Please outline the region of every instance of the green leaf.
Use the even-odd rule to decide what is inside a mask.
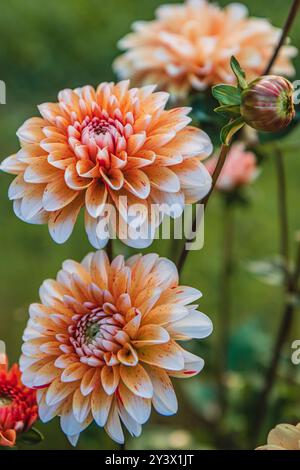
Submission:
[[[240,117],[230,122],[222,128],[220,135],[221,142],[225,145],[229,145],[232,138],[235,133],[244,126],[245,123],[242,117]]]
[[[23,443],[27,445],[36,445],[40,443],[40,442],[44,440],[44,437],[40,431],[35,428],[31,428],[30,430],[25,433],[21,434],[19,438],[18,437],[18,441]]]
[[[233,118],[231,117],[236,117],[240,116],[240,106],[236,105],[224,105],[214,109],[214,113],[215,112],[218,114],[224,115],[226,117]]]
[[[232,70],[236,77],[238,82],[239,87],[243,90],[243,89],[247,88],[248,84],[247,84],[245,72],[242,69],[239,63],[235,57],[233,56],[232,55],[230,63]]]
[[[215,98],[219,101],[221,105],[240,105],[241,103],[241,91],[236,87],[231,85],[221,84],[213,87],[212,88],[212,93]]]

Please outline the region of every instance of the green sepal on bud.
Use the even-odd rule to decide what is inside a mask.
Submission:
[[[222,128],[220,136],[222,144],[229,145],[234,134],[246,124],[259,131],[270,132],[277,132],[287,127],[295,116],[295,112],[293,102],[293,88],[291,83],[283,77],[273,75],[260,77],[248,84],[246,80],[246,76],[239,63],[235,57],[232,57],[230,62],[231,68],[237,79],[237,86],[223,84],[217,85],[212,88],[212,94],[219,102],[220,106],[214,109],[215,112],[228,118],[231,121]]]

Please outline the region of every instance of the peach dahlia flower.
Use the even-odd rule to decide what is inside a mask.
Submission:
[[[216,185],[217,189],[224,192],[229,192],[238,188],[249,184],[255,180],[259,173],[255,155],[253,152],[245,150],[245,144],[242,142],[237,142],[232,145],[227,156],[225,163],[219,176]],[[207,161],[206,167],[211,174],[213,173],[218,160],[218,156],[214,156]]]
[[[221,8],[217,5],[204,0],[188,0],[183,4],[162,5],[157,9],[155,21],[138,21],[133,24],[133,32],[125,36],[119,43],[119,47],[126,52],[115,60],[114,69],[121,78],[131,78],[136,84],[157,83],[160,87],[180,97],[184,97],[192,90],[203,90],[210,86],[221,82],[230,83],[235,83],[235,78],[230,68],[230,58],[233,54],[238,60],[250,79],[261,75],[271,56],[281,31],[274,27],[265,19],[249,17],[247,8],[243,4],[233,3]],[[280,75],[291,75],[295,72],[290,60],[297,54],[297,49],[291,46],[284,46],[274,67],[273,72]]]
[[[70,260],[64,262],[56,280],[46,280],[40,288],[41,303],[31,305],[29,322],[24,333],[23,354],[20,361],[24,383],[37,389],[40,418],[45,422],[59,415],[62,429],[74,446],[80,434],[93,420],[100,426],[104,427],[111,438],[120,443],[124,441],[121,421],[133,436],[141,434],[141,425],[149,419],[152,403],[156,411],[164,415],[171,415],[177,412],[177,402],[170,377],[190,377],[200,372],[204,364],[203,360],[182,348],[177,342],[194,338],[204,338],[212,332],[212,324],[208,317],[197,310],[197,305],[189,305],[202,295],[194,288],[178,285],[178,275],[176,267],[172,262],[155,254],[135,255],[125,262],[123,256],[118,256],[110,263],[105,251],[87,254],[81,264]]]
[[[270,431],[267,441],[267,445],[261,446],[255,450],[300,450],[300,423],[296,426],[288,424],[280,424]]]
[[[116,83],[101,83],[96,90],[91,85],[74,90],[66,89],[58,94],[59,103],[46,103],[38,106],[42,116],[28,119],[17,132],[21,145],[21,150],[3,161],[1,167],[4,171],[17,175],[9,189],[9,196],[14,202],[14,209],[17,216],[30,223],[48,223],[50,234],[57,243],[64,243],[70,235],[81,207],[85,206],[85,227],[91,244],[98,249],[106,244],[109,234],[99,232],[99,219],[104,216],[107,203],[116,208],[119,214],[120,231],[128,223],[127,214],[121,196],[126,196],[128,209],[135,204],[140,204],[145,216],[141,218],[141,224],[147,222],[150,213],[149,206],[155,204],[177,204],[179,213],[183,210],[184,204],[196,202],[207,194],[211,185],[211,178],[201,161],[212,152],[211,140],[203,131],[188,125],[191,120],[188,116],[189,108],[164,109],[169,95],[163,92],[154,93],[154,86],[129,89],[129,80]],[[135,240],[131,246],[136,246]]]
[[[21,383],[21,374],[18,365],[14,364],[9,371],[7,358],[6,355],[0,365],[0,446],[14,447],[18,434],[28,431],[37,419],[37,414],[36,391],[28,388]]]

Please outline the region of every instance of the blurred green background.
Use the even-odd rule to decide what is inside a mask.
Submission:
[[[116,41],[129,31],[132,22],[139,19],[151,19],[157,6],[164,2],[157,0],[140,1],[136,0],[9,0],[1,3],[0,30],[0,79],[5,81],[7,86],[7,105],[0,105],[0,149],[1,159],[19,149],[15,131],[26,118],[37,114],[36,104],[46,101],[55,101],[57,93],[61,88],[81,86],[88,83],[94,85],[102,81],[113,79],[111,64],[117,54]],[[245,434],[248,419],[255,411],[251,406],[251,397],[261,384],[261,372],[268,361],[273,335],[277,328],[282,308],[283,297],[280,286],[261,283],[244,268],[248,261],[271,257],[278,252],[278,221],[274,163],[271,152],[263,162],[261,175],[248,191],[249,204],[235,209],[235,228],[234,245],[235,261],[232,288],[232,331],[230,357],[231,372],[228,376],[230,411],[222,426],[234,439],[236,447],[247,447]],[[220,287],[220,263],[223,241],[223,216],[221,198],[216,194],[211,202],[206,219],[204,250],[191,254],[183,274],[182,283],[196,286],[204,293],[200,308],[212,318],[216,332],[205,341],[191,343],[191,348],[206,359],[206,367],[200,376],[185,382],[178,391],[180,411],[177,416],[169,418],[160,417],[154,412],[141,437],[128,443],[128,448],[214,448],[218,445],[214,428],[209,427],[197,416],[198,410],[208,419],[218,416],[215,385],[215,372],[218,359],[216,352],[218,345],[218,320],[223,313],[218,298]],[[7,190],[12,177],[2,174],[0,181],[1,227],[0,236],[0,338],[6,342],[10,361],[18,360],[22,333],[27,320],[28,305],[38,299],[38,289],[44,279],[55,276],[63,260],[70,258],[80,260],[90,249],[82,224],[78,223],[70,240],[61,247],[51,240],[46,227],[28,225],[16,218],[7,197]],[[281,372],[273,397],[266,429],[280,421],[300,421],[299,378],[300,367],[290,365],[290,348],[286,346]],[[296,130],[287,140],[285,153],[288,177],[289,214],[292,238],[296,229],[300,229],[299,194],[300,159],[299,152],[300,134]],[[278,0],[245,0],[252,15],[268,18],[279,27],[287,13],[289,3]],[[37,447],[43,449],[64,449],[70,447],[59,427],[58,421],[54,420],[49,424],[36,426],[44,433],[46,440]],[[101,430],[91,426],[80,439],[78,448],[113,448],[113,444]],[[170,253],[169,242],[158,241],[150,249],[166,256]],[[300,45],[300,23],[298,19],[291,35],[293,44]],[[299,320],[293,326],[291,341],[300,338]],[[118,243],[114,247],[116,252],[130,253],[129,249]],[[300,73],[299,57],[295,62]]]

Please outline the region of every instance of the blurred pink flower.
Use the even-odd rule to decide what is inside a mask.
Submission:
[[[138,21],[133,24],[133,32],[125,36],[119,43],[119,47],[126,52],[115,60],[114,67],[120,78],[131,78],[136,85],[151,83],[156,83],[162,88],[177,96],[184,97],[192,90],[203,90],[210,86],[221,82],[230,83],[235,82],[235,78],[230,68],[230,59],[232,55],[236,56],[250,80],[262,74],[267,63],[271,56],[281,31],[273,26],[266,19],[249,17],[247,8],[243,4],[233,3],[221,8],[217,5],[204,0],[187,0],[184,4],[164,5],[159,7],[156,12],[156,19],[152,21]],[[297,48],[284,45],[273,69],[274,73],[280,75],[291,75],[295,72],[290,59],[297,54]]]
[[[258,175],[259,171],[257,165],[255,154],[252,152],[245,150],[245,144],[240,142],[233,144],[229,152],[222,170],[215,187],[220,191],[229,192],[237,188],[251,183]],[[206,166],[211,175],[213,173],[218,160],[218,156],[214,156],[207,161]]]
[[[272,429],[268,435],[267,444],[259,447],[255,450],[300,450],[300,422],[298,425],[282,424],[277,425],[274,429]]]

